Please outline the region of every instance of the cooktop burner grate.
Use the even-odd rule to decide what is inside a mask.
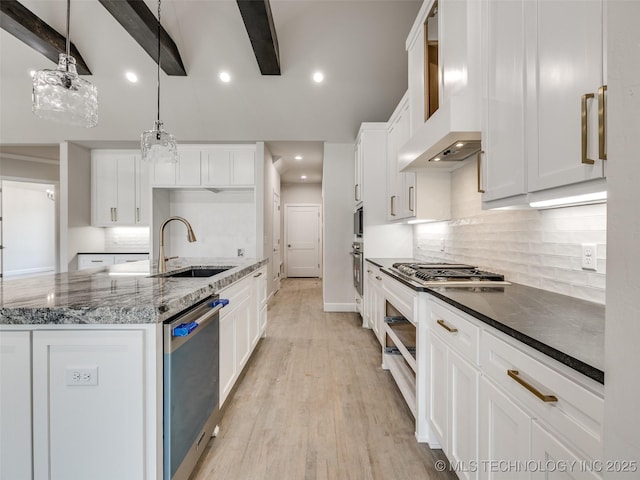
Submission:
[[[481,270],[473,266],[461,264],[398,263],[394,263],[393,268],[399,272],[421,283],[474,282],[504,282],[504,277],[503,275]]]

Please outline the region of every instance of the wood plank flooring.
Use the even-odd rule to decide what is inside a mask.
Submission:
[[[323,313],[322,308],[322,292],[320,279],[286,279],[269,305],[267,335],[258,347],[243,379],[225,405],[218,437],[211,440],[192,475],[191,480],[232,480],[277,479],[281,480],[368,479],[455,479],[455,474],[436,472],[433,461],[445,458],[440,450],[431,451],[426,445],[417,443],[414,436],[414,421],[389,373],[381,368],[380,346],[372,332],[361,327],[361,318],[355,313]]]

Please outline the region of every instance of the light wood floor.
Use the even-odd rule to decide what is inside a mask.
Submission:
[[[321,281],[317,279],[287,279],[269,305],[267,336],[258,347],[243,379],[225,405],[219,435],[210,442],[192,476],[192,480],[222,480],[381,479],[389,480],[429,479],[434,480],[457,478],[453,474],[435,472],[434,460],[444,458],[440,450],[433,451],[415,441],[413,419],[389,373],[380,368],[381,354],[379,344],[370,330],[361,328],[361,318],[355,313],[323,313]]]

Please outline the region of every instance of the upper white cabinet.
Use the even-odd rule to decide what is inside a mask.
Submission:
[[[92,226],[113,226],[124,225],[131,226],[148,224],[149,191],[144,168],[136,151],[94,150],[92,154],[92,185]]]
[[[450,218],[450,173],[446,171],[440,171],[434,170],[414,172],[400,172],[399,149],[409,140],[409,116],[410,112],[408,94],[404,95],[388,122],[387,139],[387,192],[386,209],[388,221],[420,222],[437,221],[445,220]]]
[[[563,1],[548,0],[507,2],[484,0],[483,7],[484,36],[483,40],[484,88],[483,142],[482,173],[483,200],[486,206],[499,206],[488,202],[514,197],[507,204],[521,204],[533,200],[557,197],[605,189],[604,181],[590,182],[605,177],[605,151],[604,67],[603,2],[599,0]]]
[[[400,150],[400,168],[414,170],[431,166],[441,167],[442,163],[428,162],[441,152],[463,141],[468,144],[480,140],[481,120],[480,9],[479,2],[472,0],[445,1],[426,0],[422,6],[407,39],[406,46],[408,54],[408,84],[410,123],[410,137]],[[459,166],[459,162],[450,162],[449,169]]]
[[[177,164],[166,165],[160,164],[153,166],[152,182],[154,186],[162,187],[197,186],[226,188],[227,187],[253,187],[255,183],[255,164],[256,150],[255,145],[178,145],[179,160]]]
[[[221,147],[209,148],[202,151],[202,160],[203,184],[213,186],[253,186],[255,183],[255,153],[256,151],[254,146],[244,147],[237,147],[219,146]]]
[[[363,186],[363,165],[364,149],[362,137],[362,133],[360,132],[356,141],[355,155],[354,160],[354,201],[357,207],[361,205],[363,200],[362,194]]]

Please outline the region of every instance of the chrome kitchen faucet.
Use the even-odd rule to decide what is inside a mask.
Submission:
[[[158,263],[157,267],[158,273],[162,273],[166,272],[166,262],[169,258],[165,257],[164,248],[164,229],[168,223],[174,220],[178,220],[182,222],[186,225],[188,235],[187,239],[191,244],[197,240],[194,232],[189,222],[185,218],[178,216],[172,216],[164,221],[160,228],[159,251],[158,259]]]

